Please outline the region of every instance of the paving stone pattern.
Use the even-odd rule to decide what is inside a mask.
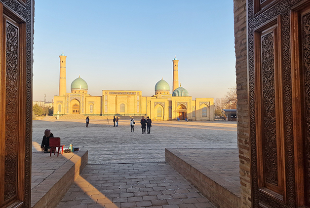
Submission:
[[[53,155],[53,157],[50,157],[50,154],[43,153],[39,152],[35,152],[34,154],[33,152],[32,163],[31,188],[32,193],[31,196],[31,200],[32,206],[39,201],[39,200],[49,189],[51,185],[50,183],[47,187],[45,184],[42,191],[42,186],[40,186],[41,183],[45,181],[47,177],[48,177],[52,174],[68,161],[68,159],[64,157],[58,157]],[[73,154],[67,154],[71,156],[72,158]]]
[[[177,149],[173,150],[181,154],[185,158],[195,161],[190,165],[198,165],[196,168],[207,171],[208,173],[208,177],[220,184],[221,186],[225,187],[235,194],[240,196],[240,185],[239,162],[239,152],[237,148],[229,149],[231,148],[219,149],[216,148],[212,149],[189,149]],[[222,163],[218,164],[219,161],[222,161]],[[222,181],[218,181],[219,178]]]
[[[166,149],[166,162],[183,176],[191,183],[205,196],[215,205],[222,208],[235,208],[240,207],[240,189],[238,148],[230,149],[226,148],[218,149],[201,149],[203,148],[195,149],[178,149]]]
[[[137,163],[133,164],[118,164],[96,165],[87,165],[82,174],[71,187],[65,196],[59,204],[57,208],[78,207],[122,207],[126,208],[136,207],[140,207],[187,208],[194,207],[199,208],[213,208],[212,203],[199,193],[196,188],[180,175],[171,167],[165,163]]]
[[[120,120],[119,127],[113,127],[111,121],[109,126],[106,120],[90,120],[90,125],[86,129],[84,120],[72,121],[35,121],[33,123],[33,141],[41,144],[44,131],[47,127],[56,136],[61,138],[61,143],[68,147],[70,143],[83,150],[89,150],[89,164],[119,163],[152,162],[165,162],[165,148],[237,148],[237,139],[236,122],[227,122],[223,121],[209,122],[185,122],[181,121],[159,122],[153,122],[153,126],[151,129],[151,134],[141,134],[141,129],[138,121],[136,121],[135,132],[130,132],[130,128],[129,121]],[[34,147],[32,151],[37,151]]]
[[[154,122],[150,134],[141,134],[141,129],[136,120],[135,132],[131,133],[129,121],[119,121],[119,127],[114,127],[105,120],[91,120],[88,128],[86,128],[84,120],[76,121],[33,121],[33,142],[41,143],[43,133],[46,128],[50,129],[54,135],[61,138],[61,142],[67,146],[71,143],[75,146],[89,151],[89,162],[57,207],[160,207],[164,208],[185,207],[202,207],[209,208],[214,206],[192,185],[165,162],[165,148],[237,148],[236,122],[179,122],[175,121],[167,122]],[[38,151],[33,147],[34,152]]]

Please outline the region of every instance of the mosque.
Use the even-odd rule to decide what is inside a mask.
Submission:
[[[170,92],[170,87],[168,83],[162,79],[157,82],[155,86],[155,95],[148,97],[142,96],[142,91],[120,90],[102,90],[102,96],[92,96],[88,94],[88,83],[80,77],[76,78],[71,84],[71,93],[66,92],[66,56],[62,53],[60,56],[60,71],[59,92],[59,96],[54,96],[54,115],[79,114],[87,116],[95,115],[98,116],[148,116],[153,120],[186,120],[214,120],[214,98],[197,98],[193,100],[186,89],[179,85],[178,76],[178,61],[176,57],[172,60],[173,64],[173,84],[172,95]]]

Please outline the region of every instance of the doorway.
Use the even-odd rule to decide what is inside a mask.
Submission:
[[[179,119],[181,120],[185,120],[186,116],[186,113],[184,112],[179,112]]]
[[[79,114],[79,105],[78,104],[74,104],[72,107],[72,114]]]
[[[75,99],[71,101],[71,113],[74,114],[80,114],[80,102],[77,100]]]
[[[179,105],[177,109],[178,117],[177,116],[178,120],[185,120],[187,117],[187,109],[185,105],[181,104],[182,105]]]

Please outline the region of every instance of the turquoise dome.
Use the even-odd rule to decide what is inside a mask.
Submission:
[[[188,91],[184,88],[180,86],[181,87],[179,87],[173,91],[172,96],[181,97],[189,96]]]
[[[170,89],[169,85],[166,81],[162,79],[163,80],[158,81],[155,86],[155,92],[158,91],[170,91]]]
[[[86,82],[86,81],[79,77],[80,78],[75,79],[71,84],[71,90],[88,90],[88,86]]]

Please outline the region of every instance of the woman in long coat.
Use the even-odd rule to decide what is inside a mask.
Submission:
[[[45,154],[46,153],[48,152],[48,149],[50,149],[49,144],[49,138],[54,137],[52,133],[51,133],[49,129],[46,129],[44,133],[44,134],[41,145],[42,151],[43,149]]]

